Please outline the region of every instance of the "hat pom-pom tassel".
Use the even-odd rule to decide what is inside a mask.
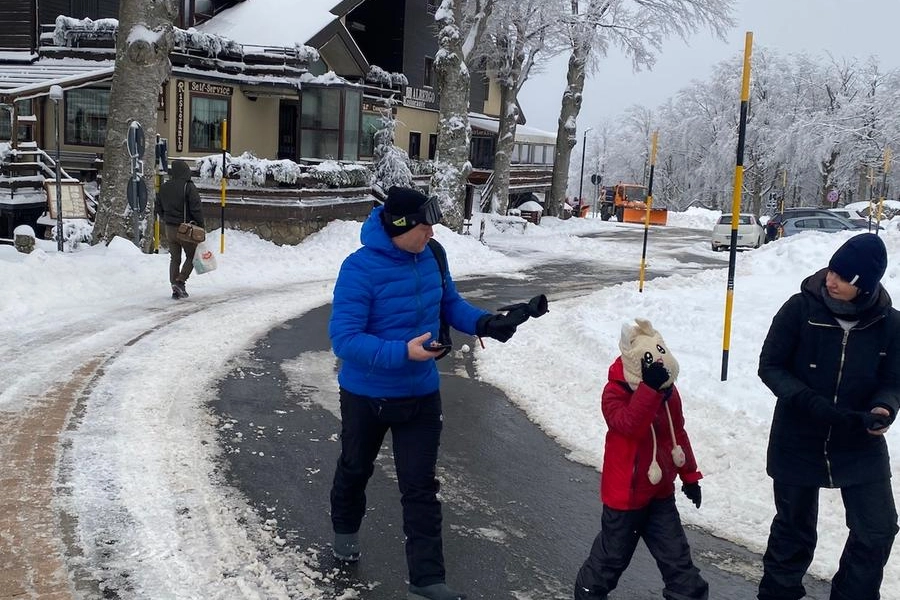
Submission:
[[[683,467],[686,461],[685,453],[680,445],[676,445],[672,451],[672,456],[675,466],[679,468]]]

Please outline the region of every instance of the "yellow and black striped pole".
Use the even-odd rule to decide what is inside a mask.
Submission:
[[[220,219],[221,223],[220,240],[220,254],[224,254],[225,246],[225,230],[224,226],[225,222],[226,190],[227,185],[226,166],[227,144],[227,119],[223,119],[222,124],[222,164],[221,187],[221,198]]]
[[[658,138],[658,131],[654,131],[651,138],[650,161],[646,203],[644,222],[644,229],[642,253],[640,265],[639,286],[639,292],[642,293],[645,273],[647,247],[650,217],[650,213],[652,206],[652,190]]]
[[[745,38],[745,43],[741,92],[740,113],[732,205],[730,252],[726,297],[721,376],[722,382],[727,379],[728,360],[729,356],[735,273],[737,237],[743,185],[743,166],[746,125],[749,102],[750,62],[752,46],[752,32],[747,31]]]
[[[892,153],[891,149],[886,147],[883,154],[883,173],[880,198],[877,213],[877,217],[875,221],[875,232],[878,236],[880,222],[883,214],[883,209],[887,192],[887,178],[891,165]]]

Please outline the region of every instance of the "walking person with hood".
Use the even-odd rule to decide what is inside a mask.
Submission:
[[[610,365],[608,379],[602,393],[601,408],[608,427],[601,480],[601,498],[603,505],[600,531],[594,541],[588,557],[577,574],[574,595],[575,600],[606,600],[630,562],[638,543],[642,539],[659,567],[664,582],[663,597],[669,600],[708,600],[708,585],[692,561],[691,552],[675,502],[675,478],[682,479],[681,490],[699,510],[701,503],[700,473],[685,429],[681,397],[675,383],[679,373],[679,365],[661,336],[646,319],[635,319],[635,325],[623,325],[619,344],[621,355]]]
[[[460,296],[447,268],[443,248],[429,243],[441,215],[437,198],[429,198],[415,189],[391,187],[383,206],[375,207],[361,229],[362,247],[345,259],[335,284],[329,331],[333,349],[341,364],[338,376],[341,419],[341,454],[337,464],[331,492],[331,516],[334,535],[333,556],[349,562],[360,560],[359,532],[366,509],[365,488],[374,471],[374,464],[387,431],[391,430],[397,481],[400,490],[409,581],[408,598],[418,600],[460,600],[467,596],[446,585],[442,540],[442,514],[436,468],[443,421],[439,376],[435,360],[446,350],[436,344],[442,319],[461,332],[508,341],[522,322],[546,311],[546,298],[538,312],[523,304],[511,308],[507,314],[493,314],[471,305]]]
[[[170,179],[161,186],[156,198],[156,212],[163,225],[170,255],[169,276],[173,299],[185,298],[189,296],[186,287],[186,282],[193,270],[193,261],[196,248],[196,244],[182,243],[177,236],[178,225],[182,223],[191,223],[205,228],[201,202],[197,188],[191,180],[191,172],[187,163],[181,159],[172,162]],[[182,250],[185,255],[182,262]]]
[[[806,596],[802,579],[812,561],[816,546],[819,491],[823,487],[840,489],[849,533],[837,570],[832,579],[830,600],[878,600],[885,566],[898,528],[887,445],[883,436],[900,408],[900,315],[880,282],[888,265],[885,243],[876,234],[866,233],[849,238],[834,254],[827,266],[803,280],[799,292],[788,299],[774,317],[760,354],[759,377],[777,398],[768,442],[767,473],[772,479],[776,511],[763,560],[764,573],[759,586],[758,600],[796,600]]]

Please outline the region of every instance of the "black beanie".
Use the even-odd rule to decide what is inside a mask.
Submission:
[[[835,253],[830,260],[828,268],[849,283],[855,286],[864,294],[871,294],[876,290],[887,266],[887,252],[883,241],[877,235],[870,233],[864,233],[853,237],[846,241]]]
[[[395,237],[413,229],[416,225],[403,218],[404,216],[415,215],[428,200],[427,196],[415,189],[393,186],[388,191],[384,204],[384,211],[382,217],[382,221],[386,231],[391,238]]]

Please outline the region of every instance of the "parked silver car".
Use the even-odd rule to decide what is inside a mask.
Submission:
[[[863,228],[837,215],[832,216],[828,215],[814,215],[816,216],[793,217],[785,219],[780,226],[780,237],[785,237],[808,231],[820,231],[828,233],[849,230],[858,230]]]

